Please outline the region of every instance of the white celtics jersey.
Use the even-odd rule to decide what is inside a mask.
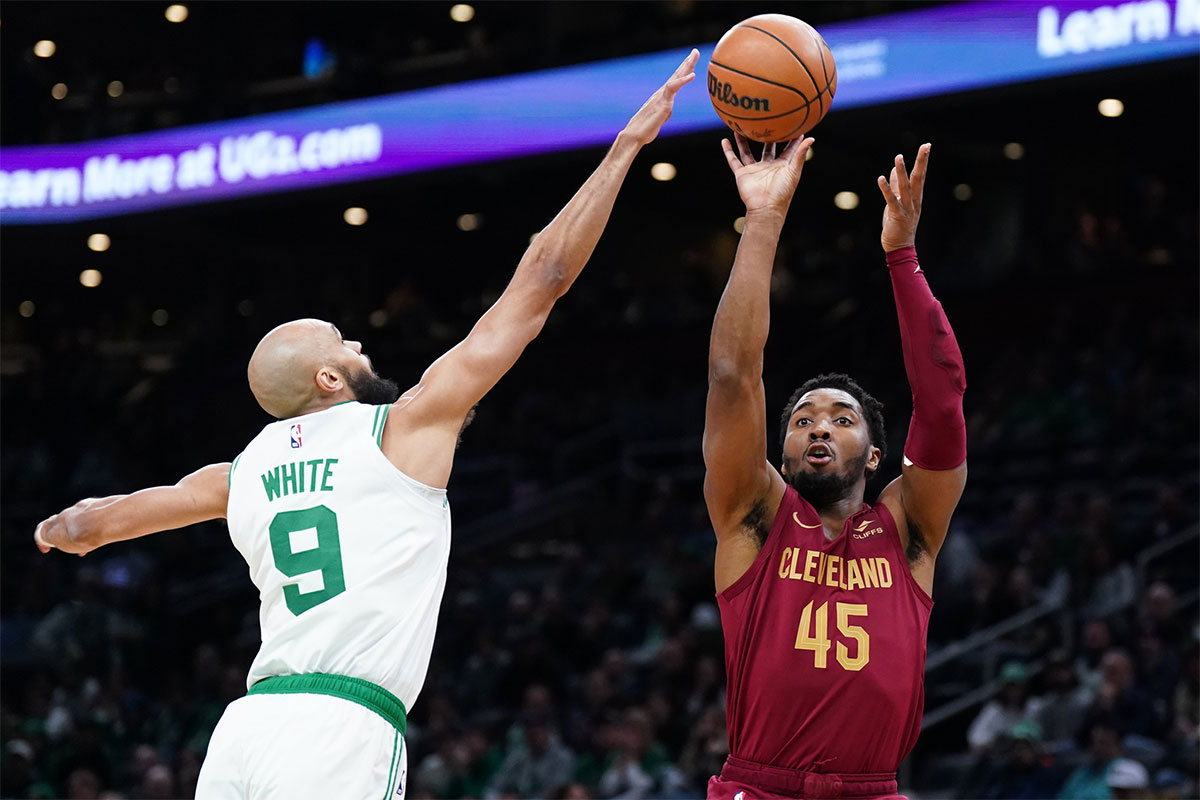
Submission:
[[[249,565],[251,578],[260,591],[262,644],[249,672],[248,687],[267,677],[306,673],[328,673],[363,679],[387,689],[411,709],[425,678],[446,578],[451,523],[446,491],[426,486],[401,473],[383,454],[379,445],[389,407],[347,402],[318,412],[268,424],[234,462],[231,470],[228,516],[231,539]]]

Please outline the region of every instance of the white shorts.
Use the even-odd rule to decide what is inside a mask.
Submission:
[[[339,697],[317,694],[256,694],[240,698],[229,705],[215,728],[197,783],[196,800],[299,800],[303,798],[362,798],[366,800],[404,800],[407,762],[405,742],[397,729],[377,713],[361,705]]]

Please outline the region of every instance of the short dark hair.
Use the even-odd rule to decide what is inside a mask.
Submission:
[[[840,373],[827,373],[808,380],[793,393],[782,412],[780,432],[780,441],[781,447],[787,435],[788,424],[794,408],[799,399],[809,392],[823,388],[841,390],[852,396],[860,405],[866,418],[871,445],[879,448],[881,452],[881,461],[886,455],[886,433],[883,412],[883,404],[867,392],[848,375]]]

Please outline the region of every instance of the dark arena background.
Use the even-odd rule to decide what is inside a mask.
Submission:
[[[737,245],[740,205],[705,89],[706,55],[724,30],[753,13],[788,12],[832,34],[960,8],[960,3],[894,2],[672,3],[187,3],[5,3],[0,12],[2,511],[0,794],[6,798],[191,798],[210,734],[225,705],[245,692],[245,674],[259,641],[256,592],[222,524],[207,524],[108,547],[81,559],[33,547],[35,523],[79,499],[172,482],[203,464],[233,459],[268,420],[247,389],[246,362],[257,340],[279,322],[307,316],[331,320],[404,387],[465,333],[505,285],[526,246],[590,173],[623,123],[691,45],[702,48],[696,81],[681,91],[697,122],[667,130],[636,160],[593,259],[519,363],[482,404],[460,447],[450,488],[455,538],[432,664],[409,724],[409,798],[699,798],[726,755],[722,638],[712,582],[714,539],[700,494],[708,332]],[[970,478],[939,561],[928,647],[924,732],[898,777],[910,798],[1196,797],[1198,773],[1198,265],[1200,10],[1194,0],[1112,3],[1134,35],[1111,38],[1077,68],[877,95],[832,111],[820,125],[781,243],[774,276],[772,334],[765,356],[769,419],[805,378],[845,370],[883,401],[890,435],[886,479],[897,474],[911,403],[879,233],[882,203],[873,180],[900,154],[934,143],[917,243],[923,266],[956,331],[966,363]],[[525,73],[540,74],[563,100],[562,118],[501,98],[489,115],[428,117],[407,105],[379,128],[408,130],[432,166],[296,185],[135,208],[113,192],[69,218],[69,185],[55,204],[18,184],[17,169],[46,153],[154,155],[114,137],[244,123],[254,117]],[[592,139],[571,140],[579,109],[616,101],[551,70],[665,51],[681,55],[603,116]],[[1079,9],[1094,25],[1101,2],[1006,3],[1045,52],[1076,46],[1067,16]],[[882,71],[839,55],[839,97],[905,72],[902,43],[871,34],[895,59]],[[941,81],[988,65],[936,57],[952,28],[930,26],[923,69]],[[516,136],[510,155],[470,158],[486,120],[490,137]],[[555,130],[542,145],[504,128],[510,121]],[[1172,28],[1162,31],[1132,15],[1162,11]],[[547,749],[529,745],[529,725],[549,729]],[[1137,55],[1157,37],[1183,47]],[[344,126],[332,105],[316,128]]]

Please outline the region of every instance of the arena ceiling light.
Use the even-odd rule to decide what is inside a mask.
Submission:
[[[476,230],[479,226],[482,220],[480,215],[471,213],[473,214],[464,214],[459,216],[456,221],[457,228],[461,231],[467,232]]]
[[[188,16],[188,9],[186,5],[178,4],[172,4],[166,8],[164,14],[166,19],[173,23],[180,23],[186,20]]]
[[[68,95],[68,88],[66,84],[59,82],[52,87],[51,92],[52,97],[57,100],[62,100]]]
[[[1024,146],[1017,142],[1010,142],[1004,145],[1003,152],[1004,156],[1010,160],[1019,160],[1024,156],[1025,150]]]
[[[164,327],[169,321],[169,314],[165,309],[159,308],[154,311],[151,316],[151,320],[154,325],[158,327]]]
[[[745,216],[740,216],[734,219],[733,225],[733,229],[739,234],[743,233],[745,222]]]
[[[663,182],[672,180],[676,177],[677,171],[676,167],[672,164],[668,162],[660,162],[654,164],[650,170],[652,178],[658,181]]]
[[[34,55],[41,58],[48,58],[54,55],[56,51],[56,44],[51,40],[39,40],[33,47]]]
[[[473,6],[468,4],[454,4],[450,10],[450,16],[452,20],[462,23],[468,22],[474,18],[475,10]]]
[[[1098,104],[1098,111],[1103,117],[1113,118],[1121,116],[1124,111],[1124,105],[1121,100],[1114,98],[1104,98]]]
[[[100,285],[102,281],[102,275],[100,271],[96,269],[84,269],[79,276],[79,281],[82,286],[89,288],[94,288]]]
[[[22,318],[31,318],[34,314],[36,310],[36,307],[34,302],[30,300],[26,300],[19,303],[18,312]]]
[[[958,200],[964,202],[970,200],[973,195],[972,187],[965,183],[960,183],[955,186],[953,190],[953,196]]]
[[[814,148],[810,145],[809,149],[806,151],[805,158],[805,162],[811,161],[814,157]]]
[[[849,191],[841,191],[836,194],[834,198],[834,203],[836,207],[842,210],[852,210],[858,207],[859,203],[859,197],[855,192]]]
[[[366,223],[368,219],[367,211],[361,207],[352,207],[345,209],[343,214],[343,218],[346,223],[352,226],[360,226]]]
[[[90,250],[97,252],[103,252],[108,250],[111,244],[111,240],[109,236],[103,233],[94,233],[89,236],[87,240],[87,245]]]
[[[122,81],[118,80],[113,80],[107,86],[107,94],[111,97],[116,98],[122,95],[124,91],[124,85]]]

